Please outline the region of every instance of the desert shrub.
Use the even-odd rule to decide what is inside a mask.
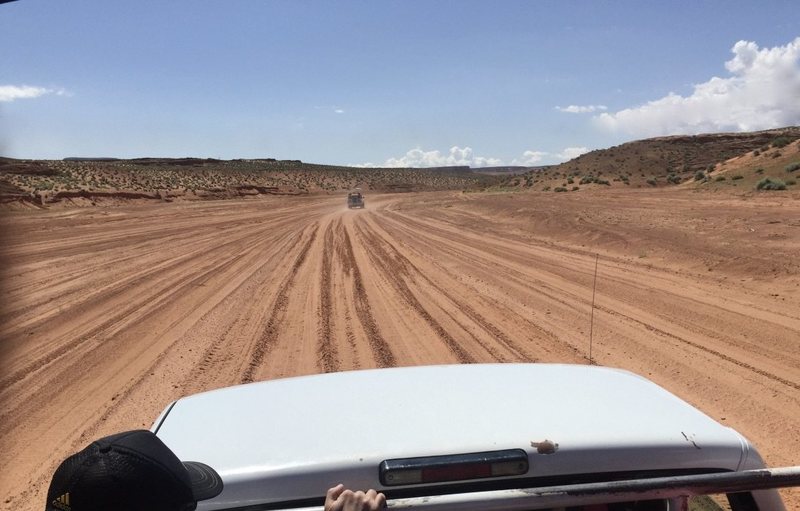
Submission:
[[[760,168],[756,169],[755,173],[758,174],[762,174],[764,173],[764,169],[763,168]]]
[[[572,191],[576,191],[580,189],[579,186],[573,186],[572,189]]]
[[[757,186],[757,190],[786,190],[786,185],[783,181],[767,177],[758,182]]]
[[[785,184],[788,186],[793,186],[797,184],[796,180],[792,179],[789,179],[785,181]]]
[[[776,138],[772,143],[772,147],[779,148],[780,148],[784,147],[792,142],[791,138],[784,136],[783,136]]]
[[[739,180],[743,179],[744,176],[742,175],[734,175],[733,177],[732,175],[732,180]]]
[[[657,182],[656,179],[652,178],[646,180],[646,183],[652,186],[657,186]]]
[[[720,181],[725,181],[727,179],[726,176],[717,176],[715,179],[715,181],[719,182]]]
[[[760,155],[760,151],[757,149],[753,151],[753,155],[755,156],[759,156]]]
[[[573,184],[574,183],[574,179],[571,177],[570,176],[567,180],[568,185],[569,184]]]
[[[785,167],[785,172],[790,173],[800,169],[800,161],[796,162],[794,162],[790,164]]]
[[[677,175],[673,174],[669,176],[668,175],[667,180],[668,182],[674,184],[679,184],[681,181],[681,177]]]
[[[541,190],[545,191],[549,191],[551,187],[549,185],[547,186],[546,186]]]
[[[593,183],[595,179],[594,176],[590,175],[584,175],[579,182],[581,185]]]
[[[567,188],[563,187],[559,186],[561,187],[556,187],[554,190],[554,192],[566,192],[568,191]]]
[[[781,156],[783,154],[779,151],[775,151],[775,152],[771,154],[772,159],[773,158],[777,158]]]
[[[694,180],[697,181],[701,181],[706,179],[706,176],[704,172],[702,171],[697,171],[694,176]]]
[[[707,170],[708,172],[712,172],[714,169],[715,168],[715,164],[710,164],[707,166]]]

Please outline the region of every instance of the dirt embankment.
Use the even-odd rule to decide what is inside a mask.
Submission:
[[[4,511],[41,509],[51,472],[60,460],[98,435],[148,426],[170,401],[187,394],[250,381],[347,369],[442,363],[497,362],[587,362],[595,254],[600,254],[594,322],[593,359],[599,364],[625,368],[647,376],[753,440],[771,465],[797,464],[800,451],[800,283],[800,202],[783,195],[742,198],[687,192],[630,192],[579,194],[479,194],[445,193],[368,196],[368,210],[346,210],[344,198],[263,196],[253,199],[9,212],[2,216],[3,306],[0,314],[0,414],[4,468],[0,474]],[[789,509],[800,509],[800,494],[788,491]]]

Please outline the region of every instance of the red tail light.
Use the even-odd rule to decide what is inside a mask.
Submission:
[[[384,460],[380,465],[380,481],[385,486],[395,486],[430,483],[522,475],[527,473],[529,467],[527,453],[521,449],[504,450],[464,454]]]

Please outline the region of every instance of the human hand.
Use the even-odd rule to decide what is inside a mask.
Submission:
[[[325,511],[380,511],[386,507],[386,499],[383,493],[379,493],[372,489],[368,490],[367,492],[359,491],[354,492],[345,488],[343,484],[339,484],[327,491],[325,503],[324,507]]]

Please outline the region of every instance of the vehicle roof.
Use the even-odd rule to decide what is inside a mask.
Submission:
[[[284,501],[322,495],[327,488],[342,481],[354,488],[381,488],[377,466],[385,459],[465,453],[517,448],[527,451],[531,468],[526,477],[602,472],[697,469],[739,470],[751,447],[740,434],[720,424],[652,382],[626,371],[594,366],[546,364],[481,364],[475,365],[429,366],[344,372],[260,382],[198,394],[178,400],[153,426],[160,438],[184,461],[201,461],[217,469],[227,487],[209,508],[252,503]],[[547,439],[559,444],[555,454],[539,454],[533,444]]]

